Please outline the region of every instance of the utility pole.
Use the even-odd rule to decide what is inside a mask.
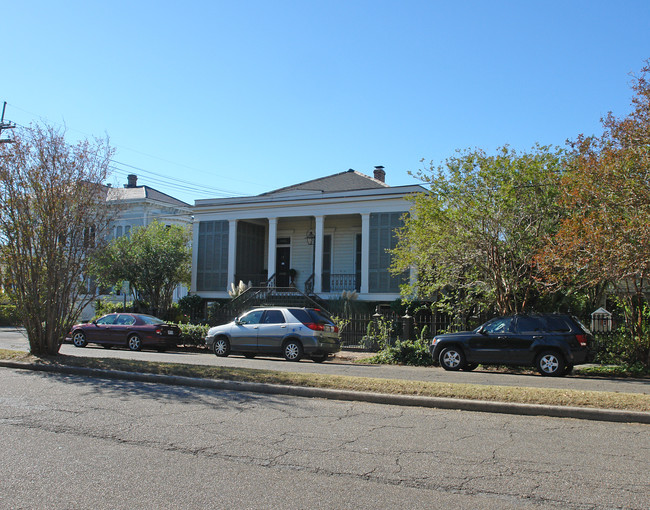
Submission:
[[[0,143],[13,143],[13,140],[9,139],[1,139],[3,129],[4,130],[13,129],[17,126],[15,123],[9,121],[5,123],[4,119],[7,102],[5,101],[3,105],[2,114],[0,121]]]

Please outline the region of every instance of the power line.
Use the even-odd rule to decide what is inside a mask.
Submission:
[[[139,167],[114,160],[111,160],[112,163],[126,167],[132,170],[127,170],[114,166],[109,167],[121,175],[126,176],[136,170],[145,174],[155,176],[157,179],[150,179],[181,191],[196,192],[204,195],[206,192],[233,197],[244,195],[237,192],[209,186],[197,185],[191,182],[180,179],[170,178],[161,174]]]
[[[243,193],[233,191],[209,186],[199,185],[181,179],[171,178],[155,172],[139,167],[113,160],[111,160],[112,163],[134,169],[149,175],[156,176],[161,184],[182,192],[190,192],[204,195],[213,194],[229,197],[243,196]],[[196,171],[203,174],[208,174],[208,172],[201,170],[179,163],[171,161],[127,147],[117,145],[115,147],[129,150],[166,163]],[[64,124],[54,123],[48,119],[37,114],[11,104],[11,107],[21,111],[50,124],[54,124],[64,128],[81,134],[86,137],[92,137],[87,133],[73,128],[69,128]],[[121,174],[127,175],[134,172],[128,172],[117,167],[110,168]],[[228,177],[228,180],[240,182],[247,184],[256,184],[251,182],[239,179]],[[21,128],[26,126],[18,124]]]

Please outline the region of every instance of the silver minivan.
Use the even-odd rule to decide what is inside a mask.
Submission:
[[[257,355],[282,356],[289,361],[299,361],[304,355],[316,362],[323,362],[332,354],[340,351],[340,344],[338,328],[322,311],[314,308],[266,307],[251,310],[227,324],[211,328],[205,340],[207,346],[219,357],[224,357],[232,353],[240,353],[251,359]]]

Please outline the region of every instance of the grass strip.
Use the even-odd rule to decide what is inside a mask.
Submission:
[[[200,378],[287,385],[394,394],[468,399],[488,401],[597,408],[650,412],[650,395],[645,394],[539,388],[477,385],[473,384],[443,383],[302,373],[296,373],[256,369],[222,367],[103,358],[94,358],[60,355],[53,357],[36,357],[24,352],[0,350],[0,359],[63,366],[70,366]]]

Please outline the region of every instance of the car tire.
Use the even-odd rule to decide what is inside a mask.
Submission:
[[[75,331],[72,336],[72,341],[75,347],[85,347],[87,344],[87,340],[85,334],[81,331]]]
[[[302,346],[300,342],[296,340],[288,340],[283,346],[283,352],[284,358],[288,361],[298,362],[302,358],[303,354],[303,350]]]
[[[478,364],[476,363],[467,363],[463,369],[465,371],[472,371],[478,367]]]
[[[321,363],[328,359],[328,355],[326,354],[322,354],[324,355],[313,355],[311,356],[311,360],[317,363]]]
[[[225,337],[219,337],[214,340],[213,347],[213,351],[216,356],[221,357],[227,357],[230,353],[230,345],[229,340]]]
[[[457,371],[462,369],[466,367],[466,362],[464,354],[461,349],[454,347],[449,347],[442,350],[439,356],[439,362],[443,369],[450,371]]]
[[[541,375],[546,376],[562,376],[565,372],[566,363],[563,356],[555,350],[546,350],[539,354],[536,360],[536,366]]]
[[[142,342],[139,336],[135,334],[133,334],[128,337],[127,344],[128,348],[132,351],[140,351],[142,348]]]

